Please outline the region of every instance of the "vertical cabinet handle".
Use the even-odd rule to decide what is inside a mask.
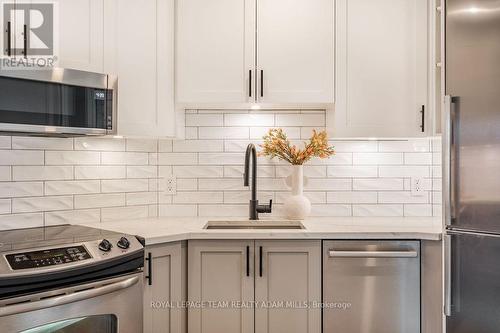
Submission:
[[[248,246],[246,246],[246,276],[249,277],[250,275],[250,247]]]
[[[445,293],[444,308],[444,312],[445,316],[451,316],[451,305],[452,301],[451,290],[451,235],[444,235],[444,258],[445,262],[444,271],[444,279],[445,279],[444,283]]]
[[[24,58],[27,58],[28,39],[27,34],[27,26],[28,25],[24,24],[23,29],[23,40],[24,54]]]
[[[252,71],[250,68],[249,73],[249,97],[252,97]]]
[[[260,97],[264,97],[264,72],[262,69],[260,72]]]
[[[421,132],[424,133],[425,131],[425,105],[422,105],[421,108],[421,112],[420,110],[421,116],[421,126],[420,124]]]
[[[262,277],[263,275],[263,248],[261,245],[259,248],[259,276]]]
[[[145,277],[148,281],[148,285],[152,285],[152,254],[150,251],[145,259],[148,263],[148,272],[146,276]]]
[[[12,49],[11,30],[11,21],[7,22],[7,31],[6,29],[7,35],[7,54],[9,57],[13,54],[11,54]]]

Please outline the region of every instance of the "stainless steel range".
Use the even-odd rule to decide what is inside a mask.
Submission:
[[[98,332],[102,333],[113,332],[137,333],[142,331],[142,296],[144,247],[136,237],[82,226],[63,225],[51,227],[0,231],[0,331],[5,332]]]

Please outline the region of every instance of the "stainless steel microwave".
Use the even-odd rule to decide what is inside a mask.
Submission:
[[[50,70],[0,70],[0,132],[11,134],[59,136],[97,135],[116,134],[116,91],[117,81],[115,76],[67,69],[55,68]]]

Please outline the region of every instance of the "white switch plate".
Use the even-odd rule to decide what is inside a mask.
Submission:
[[[424,196],[425,194],[424,187],[423,189],[424,183],[424,179],[421,177],[412,177],[411,180],[411,192],[412,196]]]
[[[165,176],[164,182],[165,180],[165,192],[170,195],[176,195],[177,189],[177,180],[175,175],[170,175],[166,177]]]

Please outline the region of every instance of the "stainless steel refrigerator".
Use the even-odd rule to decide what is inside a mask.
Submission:
[[[443,188],[446,230],[445,243],[445,306],[447,333],[500,333],[500,0],[446,0],[446,90],[443,139]]]

